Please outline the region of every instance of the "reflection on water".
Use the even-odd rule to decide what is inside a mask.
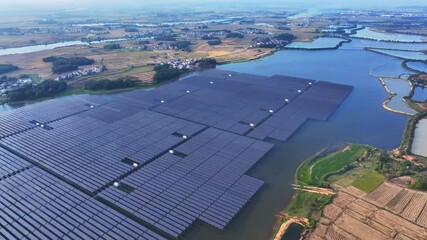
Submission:
[[[290,224],[287,230],[283,236],[281,240],[299,240],[301,237],[301,235],[304,230],[303,226],[300,226],[302,225],[295,223],[291,223],[293,224]]]
[[[413,61],[409,61],[405,64],[410,68],[420,72],[427,72],[427,64],[425,62]]]
[[[395,58],[363,50],[358,44],[345,43],[343,49],[318,51],[290,50],[281,51],[262,59],[250,62],[221,65],[220,69],[270,76],[276,74],[280,74],[353,85],[354,91],[331,118],[325,122],[310,120],[304,125],[285,143],[278,143],[268,155],[249,171],[249,175],[264,180],[265,184],[261,190],[235,218],[223,233],[205,224],[198,222],[182,238],[187,239],[199,239],[210,240],[223,239],[227,240],[244,239],[268,239],[275,219],[275,214],[284,208],[292,196],[293,192],[291,185],[294,179],[295,170],[302,161],[326,146],[344,142],[364,143],[387,149],[395,148],[399,145],[407,117],[403,115],[392,113],[382,108],[381,104],[387,96],[377,78],[370,75],[371,69],[389,62]],[[383,68],[383,73],[394,77],[400,75],[399,71],[392,68]]]
[[[379,41],[386,41],[405,42],[424,42],[427,38],[422,36],[417,35],[403,34],[387,33],[383,32],[379,32],[371,30],[368,26],[365,28],[357,31],[357,33],[351,36],[354,37],[366,39],[371,39]]]
[[[0,56],[8,55],[13,54],[20,54],[31,53],[46,50],[51,50],[57,48],[70,46],[81,45],[85,45],[110,42],[123,41],[127,39],[122,38],[118,38],[116,39],[111,39],[96,41],[87,42],[85,41],[69,41],[50,44],[42,45],[37,45],[22,47],[16,48],[12,48],[0,49]]]
[[[412,98],[413,100],[418,101],[427,101],[427,88],[416,87],[414,90],[414,94]]]
[[[311,42],[293,42],[290,44],[286,46],[286,48],[293,49],[328,49],[337,47],[340,43],[345,42],[346,42],[346,39],[341,38],[325,37],[320,37],[322,38],[318,38]]]
[[[220,239],[232,240],[237,239],[268,239],[277,212],[282,210],[292,196],[293,192],[291,185],[293,183],[295,170],[303,160],[326,146],[338,143],[347,142],[365,143],[387,149],[396,148],[399,144],[408,117],[403,115],[392,113],[382,108],[382,102],[389,96],[383,89],[377,78],[370,75],[371,66],[381,66],[395,58],[367,51],[350,43],[344,43],[345,49],[316,51],[294,50],[286,50],[278,52],[269,57],[254,61],[218,66],[222,69],[268,76],[276,74],[280,74],[353,85],[354,91],[333,116],[327,122],[309,121],[289,140],[285,143],[278,143],[274,149],[250,171],[249,175],[264,180],[265,184],[261,190],[235,218],[223,233],[204,224],[199,224],[186,233],[184,239],[205,239],[209,240]],[[392,72],[387,75],[396,76],[401,74],[390,68]]]
[[[423,61],[427,60],[427,55],[420,51],[412,51],[398,50],[378,49],[369,49],[372,51],[388,55],[403,59],[412,60],[416,60]]]
[[[427,119],[423,119],[417,124],[417,128],[416,128],[414,141],[412,147],[412,151],[414,154],[421,155],[427,157]]]
[[[408,107],[408,105],[403,101],[403,97],[408,95],[411,89],[411,87],[409,83],[409,81],[401,79],[384,79],[384,83],[386,84],[390,91],[391,91],[396,94],[387,104],[387,106],[394,110],[395,110],[411,114],[415,114],[418,113],[414,110]]]

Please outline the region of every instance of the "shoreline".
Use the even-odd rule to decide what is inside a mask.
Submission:
[[[274,240],[281,240],[283,236],[284,236],[290,225],[294,224],[298,224],[305,228],[309,223],[309,221],[307,218],[293,217],[285,216],[286,218],[290,218],[289,219],[282,223],[279,229],[273,239]]]
[[[398,110],[393,109],[387,105],[392,99],[393,98],[397,96],[397,94],[391,91],[386,84],[383,77],[379,77],[378,79],[385,90],[389,95],[386,99],[382,104],[383,108],[387,110],[388,111],[399,114],[401,114],[409,116],[414,116],[414,114],[409,113]],[[403,102],[404,100],[406,105],[406,101],[403,97]],[[412,84],[411,87],[412,89]]]

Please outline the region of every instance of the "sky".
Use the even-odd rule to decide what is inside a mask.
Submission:
[[[327,8],[332,7],[387,7],[410,6],[414,6],[418,5],[423,6],[427,6],[427,0],[264,0],[260,1],[248,0],[0,0],[0,7],[7,7],[11,8],[18,7],[31,7],[35,6],[44,7],[87,7],[112,5],[129,6],[140,6],[156,4],[172,4],[175,6],[182,6],[190,3],[195,4],[199,4],[203,3],[207,5],[214,5],[218,4],[223,5],[232,3],[236,4],[252,2],[250,4],[263,5],[267,4],[272,5],[291,5],[289,6],[305,5],[313,7]]]
[[[0,0],[0,10],[7,11],[16,10],[33,12],[39,9],[66,10],[73,9],[79,9],[84,8],[97,10],[112,9],[149,9],[147,8],[162,9],[201,7],[210,8],[230,8],[237,9],[242,7],[246,8],[249,6],[256,9],[259,7],[261,9],[292,8],[329,9],[339,8],[388,9],[406,6],[410,7],[417,6],[427,7],[427,0]]]

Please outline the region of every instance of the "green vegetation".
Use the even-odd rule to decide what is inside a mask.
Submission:
[[[178,77],[187,72],[188,71],[184,70],[172,68],[167,64],[163,64],[165,65],[161,65],[157,66],[154,68],[155,72],[153,79],[156,83],[159,83],[164,81],[173,79]]]
[[[85,90],[95,91],[100,90],[111,90],[116,89],[131,88],[136,86],[136,81],[126,78],[124,79],[110,80],[106,79],[98,81],[94,80],[90,80],[85,82],[84,87]]]
[[[295,35],[288,33],[284,33],[277,35],[275,38],[279,40],[284,40],[289,41],[289,42],[294,40],[296,38]]]
[[[314,157],[311,161],[307,161],[302,164],[298,170],[297,174],[297,178],[298,184],[307,185],[327,185],[327,179],[330,175],[351,169],[351,164],[361,158],[366,151],[366,147],[361,145],[352,145],[344,151],[338,152],[319,159],[315,158]]]
[[[130,28],[125,28],[125,32],[133,32],[131,33],[135,32],[139,32],[139,29],[138,28],[134,28],[128,27]]]
[[[205,69],[209,68],[213,68],[215,67],[217,63],[216,59],[211,58],[207,58],[205,59],[200,59],[195,61],[195,63],[197,67],[198,68]]]
[[[16,101],[33,100],[38,98],[51,97],[57,94],[66,90],[67,86],[66,82],[60,81],[62,82],[51,80],[47,80],[35,86],[29,85],[24,87],[7,93],[7,98],[8,96],[9,101]]]
[[[176,46],[179,50],[186,51],[190,52],[191,50],[190,46],[193,44],[189,41],[177,41],[176,44]]]
[[[66,72],[73,71],[77,70],[79,66],[88,65],[94,64],[94,60],[83,57],[77,57],[65,58],[59,57],[61,58],[55,58],[52,63],[52,72],[57,74],[60,73]]]
[[[377,165],[375,168],[376,171],[384,175],[389,178],[391,178],[403,176],[408,175],[412,175],[416,174],[421,171],[423,167],[413,164],[409,161],[404,160],[400,161],[393,159],[389,153],[384,152],[379,156]]]
[[[315,212],[321,211],[325,205],[329,204],[332,200],[332,196],[330,196],[314,193],[298,191],[293,200],[293,204],[289,205],[285,210],[285,212],[293,216],[304,217],[309,218]]]
[[[12,71],[19,70],[19,67],[16,66],[11,64],[0,64],[0,74],[4,74]]]
[[[372,191],[376,188],[385,180],[385,176],[373,171],[370,171],[358,179],[354,181],[352,185],[357,188],[367,193],[368,193]]]
[[[238,38],[240,39],[244,38],[244,35],[240,33],[228,33],[226,36],[226,38]]]
[[[427,111],[424,111],[417,114],[410,118],[405,128],[405,131],[403,135],[401,144],[399,148],[399,149],[402,153],[403,154],[409,154],[411,153],[413,138],[414,140],[416,126],[419,121],[424,118],[427,117]]]
[[[418,173],[413,176],[413,178],[410,183],[410,187],[417,190],[421,190],[423,191],[427,190],[427,176]]]
[[[218,45],[222,44],[222,41],[219,39],[215,39],[217,40],[212,40],[208,41],[208,44],[212,46],[214,45]]]
[[[46,57],[41,60],[44,62],[52,62],[58,59],[58,57],[54,56],[48,56],[50,57]]]
[[[117,43],[110,43],[112,44],[107,44],[103,46],[103,48],[109,50],[113,50],[120,49],[121,47],[121,45]]]

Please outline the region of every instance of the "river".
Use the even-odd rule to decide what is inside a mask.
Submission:
[[[223,239],[227,240],[244,239],[267,239],[274,223],[276,213],[284,208],[291,198],[293,193],[291,186],[297,166],[305,159],[325,147],[333,144],[345,142],[363,143],[386,149],[392,149],[399,145],[408,116],[396,114],[383,109],[382,102],[388,96],[377,79],[370,74],[371,70],[379,67],[394,60],[392,57],[364,50],[359,40],[351,43],[344,43],[343,47],[336,50],[309,51],[303,50],[284,50],[262,59],[248,62],[220,65],[219,69],[257,74],[268,76],[276,74],[280,74],[353,85],[354,91],[329,120],[325,122],[310,120],[298,130],[294,136],[284,143],[277,143],[276,147],[258,164],[248,172],[248,175],[264,180],[265,185],[236,217],[224,232],[219,231],[205,224],[198,222],[181,238],[186,239]],[[401,74],[392,68],[385,68],[381,73],[394,77]]]

